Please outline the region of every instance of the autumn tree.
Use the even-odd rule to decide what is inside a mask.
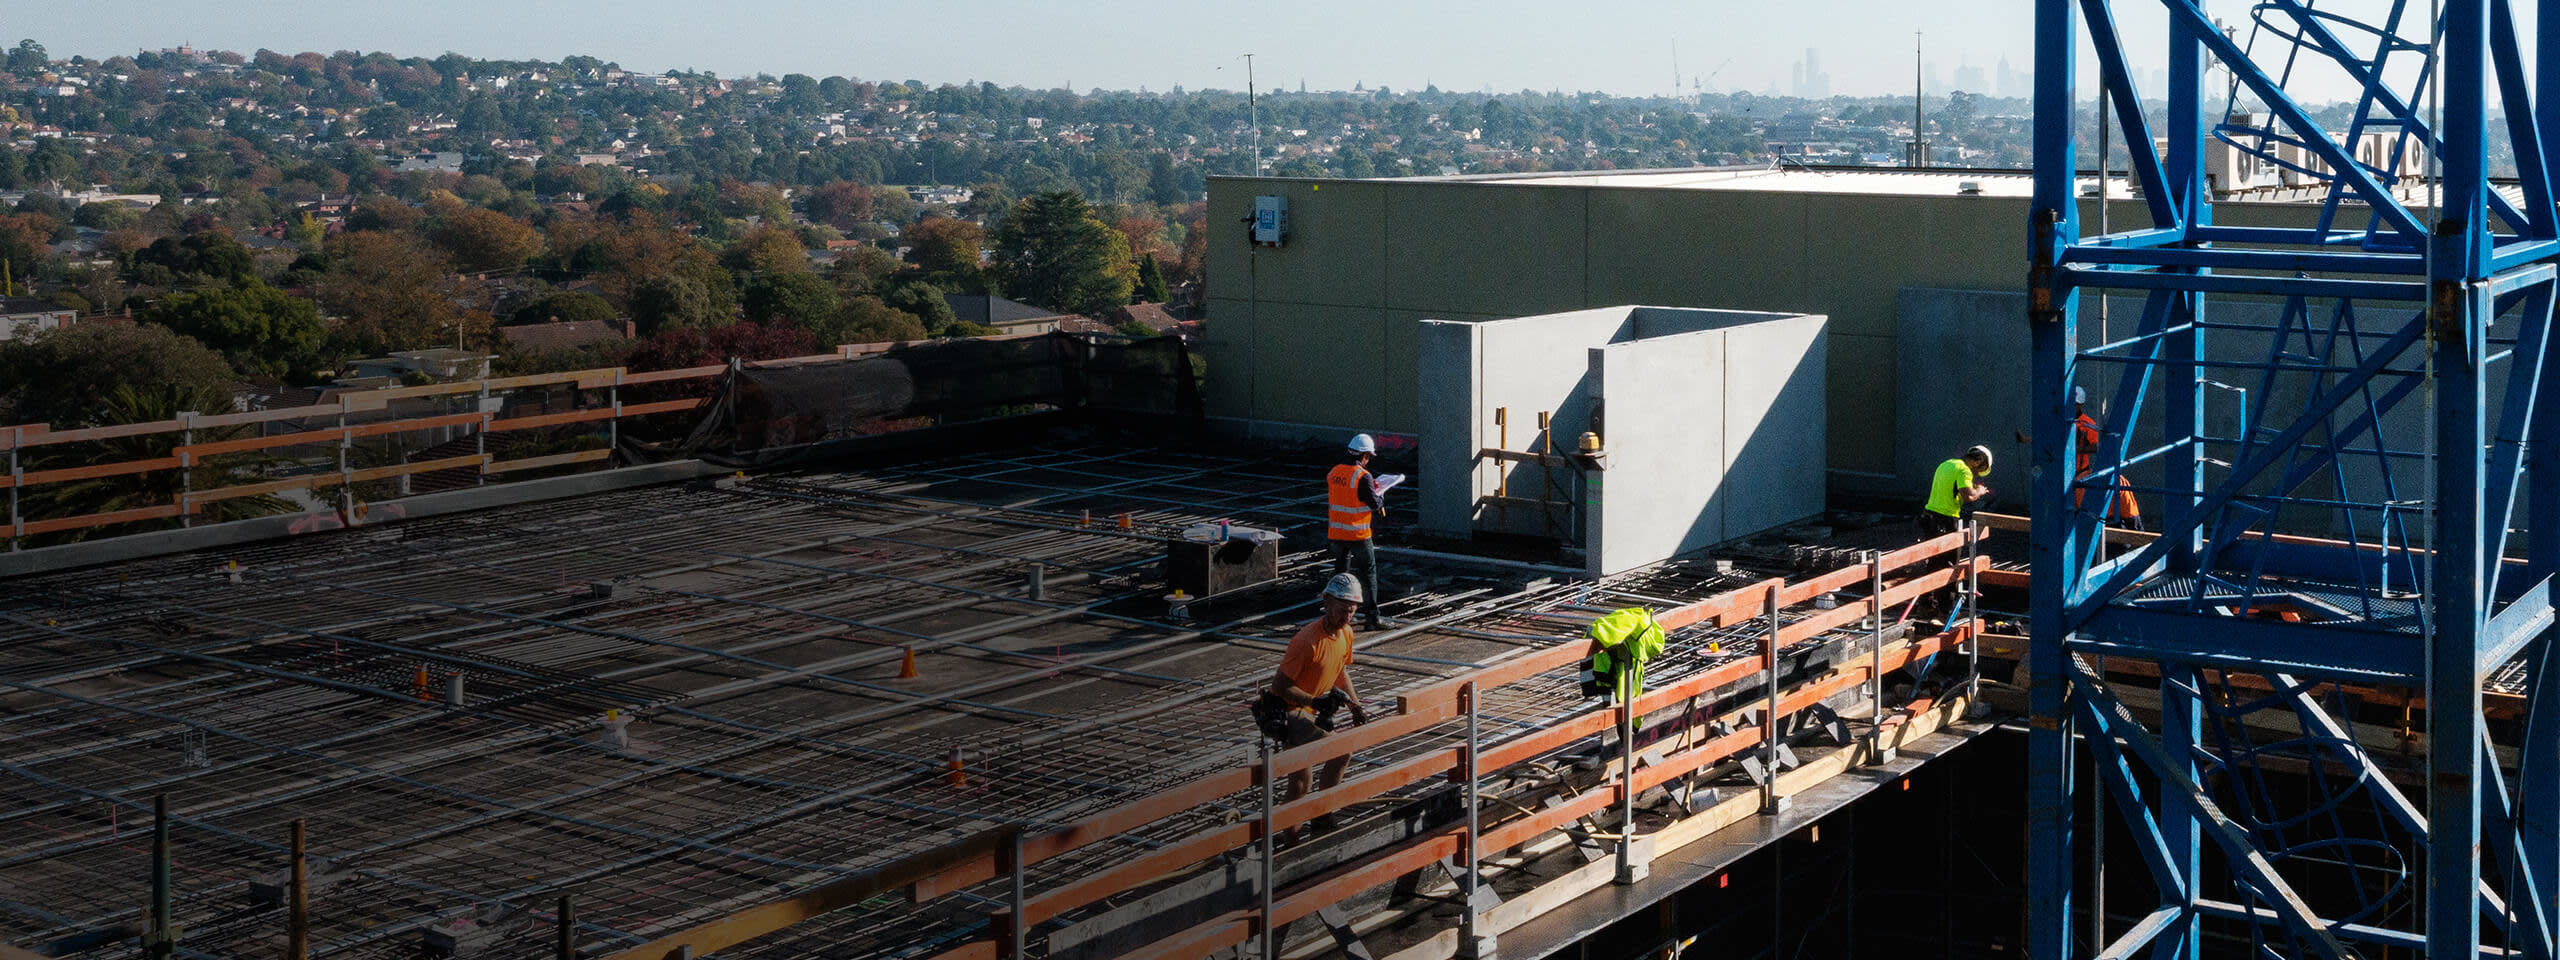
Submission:
[[[871,220],[873,213],[872,193],[867,186],[851,180],[838,180],[819,187],[809,193],[803,204],[805,213],[810,220],[848,231]]]
[[[619,317],[611,303],[593,294],[567,291],[552,291],[537,296],[518,306],[509,316],[508,323],[514,325],[560,322],[596,321],[610,324]]]
[[[541,250],[542,238],[530,225],[493,210],[467,207],[440,219],[430,234],[431,241],[460,269],[466,272],[500,271],[519,267]]]
[[[331,242],[334,270],[319,282],[317,292],[321,304],[340,319],[330,338],[333,351],[345,355],[371,356],[450,343],[462,320],[450,289],[448,266],[442,255],[406,234],[368,231],[340,235]]]
[[[994,236],[994,271],[1009,296],[1050,309],[1078,313],[1099,313],[1126,303],[1136,275],[1123,236],[1097,218],[1082,198],[1070,191],[1048,191],[1018,202]]]
[[[723,251],[720,257],[721,265],[732,270],[758,274],[785,273],[806,273],[810,270],[806,249],[791,230],[773,226],[760,226],[749,231]]]
[[[703,284],[694,278],[679,274],[667,274],[644,280],[629,298],[630,312],[637,332],[644,336],[653,336],[664,331],[678,328],[697,329],[723,325],[728,317],[716,310]]]
[[[978,271],[980,267],[985,234],[975,223],[946,217],[929,217],[904,230],[901,238],[910,249],[908,258],[928,275],[953,275]]]
[[[221,352],[234,369],[246,376],[307,381],[317,367],[325,330],[311,301],[253,282],[245,285],[170,295],[153,303],[140,314],[141,322],[163,326]]]
[[[838,343],[871,343],[918,340],[928,337],[928,331],[917,315],[888,306],[880,297],[865,295],[849,299],[843,305],[837,327]]]

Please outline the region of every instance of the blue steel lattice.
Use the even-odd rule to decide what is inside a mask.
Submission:
[[[2029,863],[2031,957],[2199,956],[2207,926],[2259,956],[2351,956],[2380,948],[2443,957],[2511,954],[2553,960],[2560,933],[2560,714],[2550,577],[2560,556],[2560,408],[2546,379],[2560,235],[2548,144],[2560,142],[2560,110],[2538,106],[2532,88],[2560,89],[2560,0],[2543,3],[2528,37],[2505,0],[2456,0],[2365,3],[2356,17],[2304,0],[2265,0],[2227,30],[2196,0],[2139,0],[2166,11],[2168,89],[2146,101],[2114,15],[2138,0],[2037,0],[2036,192],[2030,217],[2030,318],[2035,348]],[[2076,793],[2087,785],[2111,799],[2159,893],[2155,910],[2074,936]],[[2141,204],[2135,225],[2083,237],[2077,69],[2091,55]],[[2407,688],[2425,703],[2423,797],[2404,793],[2354,730],[2359,707],[2342,684]],[[2157,665],[2158,721],[2142,723],[2080,653]],[[2132,329],[2083,339],[2082,290],[2140,299]],[[2492,679],[2527,696],[2522,724],[2492,743],[2480,693]],[[2216,223],[2216,201],[2256,194],[2297,201],[2252,208],[2247,226]],[[2109,533],[2119,490],[2131,490],[2154,535]],[[2491,180],[2492,114],[2512,149],[2513,180]],[[2086,388],[2097,441],[2083,450],[2069,397]],[[2312,110],[2292,92],[2350,90],[2344,109]],[[2072,782],[2075,735],[2092,749],[2094,785]]]

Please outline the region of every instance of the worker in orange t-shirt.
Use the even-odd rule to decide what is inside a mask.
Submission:
[[[1355,724],[1366,723],[1367,714],[1347,670],[1355,642],[1350,618],[1365,596],[1360,579],[1346,573],[1333,576],[1322,593],[1322,617],[1304,626],[1293,636],[1270,685],[1255,706],[1255,715],[1264,732],[1285,747],[1303,746],[1321,740],[1331,727],[1331,713],[1336,706],[1348,706]],[[1314,779],[1317,789],[1328,789],[1338,784],[1350,761],[1348,755],[1327,761]],[[1302,770],[1291,775],[1285,800],[1305,796],[1310,786],[1310,772]],[[1318,830],[1325,829],[1327,818],[1318,818]]]

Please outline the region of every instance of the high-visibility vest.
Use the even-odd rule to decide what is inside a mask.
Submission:
[[[1611,695],[1620,703],[1643,695],[1645,664],[1663,652],[1667,638],[1648,610],[1641,608],[1623,608],[1597,618],[1586,633],[1594,646],[1582,669],[1583,692],[1588,696]]]
[[[2085,479],[2091,471],[2094,451],[2100,440],[2100,431],[2093,417],[2085,413],[2077,417],[2074,425],[2078,434],[2075,479]],[[2114,517],[2121,520],[2140,520],[2139,510],[2130,490],[2122,487],[2122,478],[2118,477],[2110,483],[2115,488]],[[2074,508],[2078,509],[2084,498],[2085,490],[2074,491]]]
[[[1327,476],[1328,516],[1328,538],[1332,540],[1369,540],[1372,535],[1373,513],[1362,497],[1364,485],[1370,483],[1369,473],[1359,465],[1346,463],[1335,466]]]

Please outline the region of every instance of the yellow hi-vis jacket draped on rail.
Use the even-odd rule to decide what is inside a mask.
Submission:
[[[1645,608],[1625,608],[1606,614],[1593,622],[1587,634],[1595,646],[1582,674],[1584,693],[1593,696],[1610,694],[1616,702],[1629,702],[1643,693],[1643,666],[1663,651],[1666,644],[1665,634]]]

